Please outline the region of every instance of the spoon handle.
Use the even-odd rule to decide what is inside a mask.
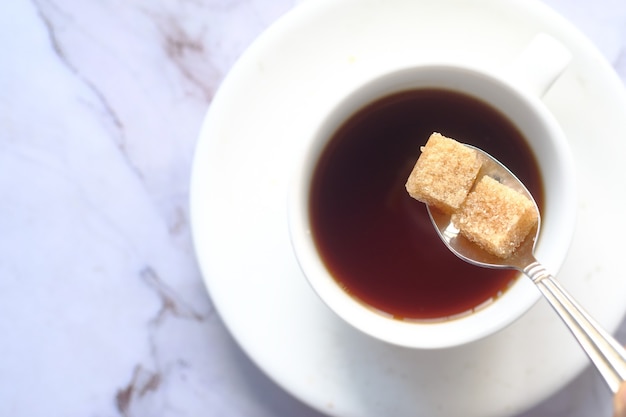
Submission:
[[[573,298],[546,270],[542,265],[535,261],[525,268],[523,272],[532,279],[542,293],[569,328],[605,380],[612,392],[616,393],[621,383],[626,380],[626,350],[587,313]]]

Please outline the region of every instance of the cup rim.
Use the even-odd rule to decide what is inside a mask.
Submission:
[[[540,293],[532,282],[521,277],[496,300],[472,313],[441,321],[404,321],[391,318],[346,293],[328,271],[317,251],[310,227],[308,212],[309,185],[311,181],[315,165],[332,134],[345,120],[365,105],[392,93],[409,89],[401,87],[403,83],[395,83],[395,87],[346,112],[338,111],[361,99],[362,92],[392,79],[401,80],[403,75],[426,71],[462,71],[492,83],[514,95],[537,117],[537,123],[554,139],[549,143],[555,148],[552,152],[558,158],[557,183],[564,185],[560,191],[559,204],[555,203],[560,225],[556,228],[564,237],[558,242],[563,242],[562,246],[555,249],[544,244],[547,239],[540,237],[537,246],[537,254],[544,254],[551,259],[547,263],[555,275],[563,262],[573,236],[575,220],[575,209],[565,210],[570,203],[575,205],[576,197],[573,157],[565,136],[560,127],[541,99],[527,92],[506,74],[465,62],[437,61],[398,67],[392,71],[383,71],[365,78],[353,86],[350,91],[329,107],[315,130],[307,138],[305,147],[296,164],[288,195],[288,221],[291,244],[298,263],[307,281],[320,298],[331,310],[345,321],[362,332],[383,341],[404,347],[430,349],[453,347],[472,342],[497,332],[511,324],[527,312],[541,297]],[[551,205],[546,189],[546,208]]]

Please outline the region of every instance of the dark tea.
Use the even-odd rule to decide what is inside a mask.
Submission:
[[[508,118],[485,102],[457,92],[437,89],[422,89],[397,93],[383,98],[359,110],[336,131],[324,149],[314,171],[310,194],[310,215],[312,232],[318,251],[330,273],[344,290],[366,305],[399,319],[418,320],[441,319],[469,312],[501,295],[517,279],[518,273],[511,270],[484,269],[465,263],[452,254],[440,240],[429,220],[425,205],[414,200],[407,194],[404,185],[425,143],[433,131],[487,151],[511,169],[524,183],[536,199],[541,210],[543,203],[543,190],[538,165],[526,140]]]

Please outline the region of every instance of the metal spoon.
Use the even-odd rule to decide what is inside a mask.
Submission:
[[[525,241],[507,258],[500,258],[485,251],[459,234],[459,230],[451,223],[451,216],[428,206],[428,213],[440,237],[450,250],[462,260],[481,267],[515,269],[527,275],[536,285],[570,330],[603,377],[612,392],[616,393],[621,383],[626,380],[626,350],[579,305],[535,258],[533,252],[540,228],[540,220],[534,230],[529,233]],[[464,145],[476,150],[483,159],[483,164],[479,176],[488,175],[502,183],[528,196],[539,213],[535,200],[520,180],[498,161],[483,151],[470,145]]]

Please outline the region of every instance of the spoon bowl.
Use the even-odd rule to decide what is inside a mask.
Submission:
[[[538,207],[532,195],[518,178],[500,162],[484,151],[470,145],[464,145],[475,150],[483,162],[478,178],[486,175],[511,188],[527,196],[534,204],[539,219],[534,229],[529,232],[525,239],[510,256],[503,258],[494,255],[486,251],[460,234],[459,229],[451,222],[451,215],[442,212],[431,206],[427,206],[430,218],[441,239],[454,254],[465,261],[481,267],[515,269],[521,272],[530,278],[566,324],[581,346],[598,369],[613,393],[617,392],[619,387],[626,379],[626,350],[590,316],[556,280],[534,256],[534,247],[540,235],[541,223]]]
[[[482,165],[476,177],[488,176],[528,197],[534,205],[538,219],[537,225],[530,231],[525,239],[511,256],[507,258],[501,258],[484,250],[460,234],[459,229],[451,222],[451,215],[427,205],[428,212],[431,220],[442,240],[455,255],[467,262],[479,266],[489,268],[516,269],[523,273],[525,267],[536,261],[533,254],[535,245],[539,237],[541,219],[538,207],[532,195],[521,181],[504,165],[487,153],[476,147],[465,144],[465,146],[475,150],[481,159]]]

